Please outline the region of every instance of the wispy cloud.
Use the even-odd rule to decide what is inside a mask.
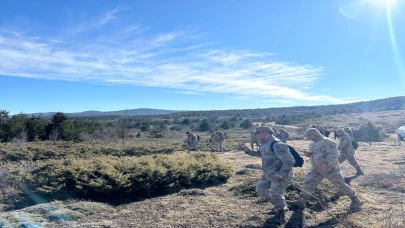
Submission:
[[[101,84],[124,84],[159,87],[176,89],[182,93],[195,95],[208,92],[231,94],[236,97],[243,98],[249,97],[274,98],[280,98],[287,100],[323,101],[338,103],[344,102],[344,100],[326,95],[311,94],[303,91],[316,85],[322,77],[323,67],[278,60],[280,56],[274,59],[274,54],[247,50],[218,48],[215,42],[203,40],[195,30],[174,31],[150,35],[142,34],[148,28],[123,22],[123,24],[113,30],[103,30],[101,26],[93,29],[98,29],[97,37],[90,39],[74,42],[72,38],[66,39],[62,36],[56,37],[41,37],[37,34],[29,35],[0,28],[0,75],[61,80],[85,81]],[[117,8],[108,12],[97,23],[101,25],[120,19],[117,15],[124,8]],[[124,36],[125,33],[137,33],[137,36]]]
[[[116,19],[117,18],[115,14],[124,10],[124,8],[116,7],[116,8],[112,10],[107,12],[104,17],[101,18],[98,23],[101,25],[103,25],[107,23],[112,20]]]
[[[192,91],[184,90],[176,90],[175,93],[190,95],[195,95],[200,96],[205,94],[201,92]]]

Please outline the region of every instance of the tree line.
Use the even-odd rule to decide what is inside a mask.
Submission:
[[[0,110],[0,142],[9,142],[14,139],[18,139],[28,141],[55,140],[78,141],[82,140],[82,136],[85,134],[89,134],[101,128],[102,126],[101,122],[94,121],[90,122],[76,119],[70,119],[62,112],[55,113],[51,118],[45,118],[40,115],[32,115],[30,116],[23,113],[10,116],[9,112],[5,110]]]

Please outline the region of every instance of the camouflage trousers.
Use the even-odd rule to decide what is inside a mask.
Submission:
[[[223,146],[224,140],[223,140],[216,142],[212,141],[209,143],[208,147],[212,147],[212,146],[216,145],[216,148],[218,152],[226,151],[225,150],[225,148]]]
[[[187,151],[189,154],[192,149],[193,149],[197,151],[198,151],[198,143],[193,143],[191,144],[187,144]]]
[[[266,178],[263,175],[262,177],[259,181],[256,186],[256,191],[261,199],[271,202],[276,210],[285,210],[286,208],[286,204],[284,194],[286,188],[289,184],[289,183],[283,180],[275,180],[270,181]],[[285,178],[286,180],[291,181],[293,177],[293,173],[292,172],[286,177]]]
[[[322,180],[324,178],[328,179],[334,186],[337,194],[344,195],[348,195],[346,196],[352,197],[356,196],[356,195],[352,188],[346,184],[342,175],[340,171],[340,167],[336,167],[334,168],[328,172],[323,173],[325,172],[320,173],[315,169],[311,169],[307,174],[304,179],[304,184],[303,188],[306,192],[302,191],[300,197],[301,198],[305,199],[309,199],[310,197],[309,193],[313,194],[315,191],[317,187]]]
[[[339,157],[338,159],[339,163],[343,163],[345,160],[349,160],[348,161],[356,170],[360,170],[361,169],[355,157],[355,156],[354,152],[350,152],[348,153],[340,153]]]

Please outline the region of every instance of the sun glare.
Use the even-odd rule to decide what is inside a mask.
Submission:
[[[376,4],[381,5],[388,7],[393,7],[395,5],[396,1],[397,0],[368,0],[366,1],[373,2]]]

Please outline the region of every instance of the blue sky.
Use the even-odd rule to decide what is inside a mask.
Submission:
[[[26,113],[56,111],[75,112],[90,110],[106,111],[139,108],[153,108],[177,110],[201,110],[259,108],[305,105],[335,104],[405,95],[405,59],[405,0],[381,0],[346,1],[342,0],[252,0],[228,0],[216,1],[210,0],[102,1],[0,0],[0,89],[2,96],[0,107],[13,113]]]

